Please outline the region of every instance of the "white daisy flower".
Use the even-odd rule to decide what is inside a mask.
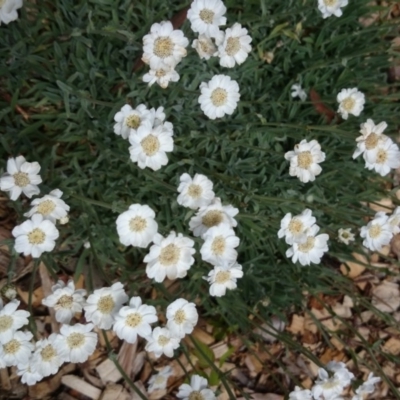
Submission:
[[[67,286],[63,281],[59,280],[56,284],[51,287],[52,293],[42,300],[42,304],[55,310],[55,317],[57,321],[64,324],[68,324],[75,315],[76,313],[80,313],[85,303],[86,290],[82,289],[75,289],[74,281],[69,280]]]
[[[138,130],[136,135],[131,135],[129,138],[130,144],[132,145],[129,149],[131,161],[138,163],[139,168],[143,169],[149,167],[155,171],[160,169],[163,166],[167,165],[168,159],[166,152],[172,152],[174,147],[173,136],[173,131],[169,127],[164,124],[153,127],[149,121],[146,121]]]
[[[394,235],[400,233],[400,207],[396,207],[391,216],[389,217],[388,222],[392,230],[392,232]]]
[[[164,111],[164,107],[161,106],[156,109],[155,108],[151,108],[150,111],[152,116],[153,126],[157,126],[163,124],[165,120],[166,116]]]
[[[150,377],[148,384],[148,393],[152,393],[156,390],[162,390],[166,389],[168,380],[169,377],[172,376],[172,369],[170,366],[166,366],[157,373],[159,374],[155,374]]]
[[[24,364],[28,363],[35,346],[30,342],[33,337],[32,332],[15,331],[11,339],[0,337],[0,358],[4,362],[5,366],[15,366],[18,364]]]
[[[225,264],[218,266],[214,266],[214,269],[209,272],[207,277],[203,277],[203,279],[207,280],[210,285],[209,293],[212,296],[220,297],[225,295],[227,289],[231,290],[236,289],[237,285],[237,279],[243,277],[242,266],[236,263],[231,264]]]
[[[14,300],[4,306],[4,308],[0,307],[0,336],[2,340],[7,341],[11,340],[15,331],[28,324],[28,319],[31,314],[27,311],[21,310],[17,310],[18,306],[20,305],[20,301]]]
[[[366,123],[362,123],[360,126],[360,132],[362,135],[357,138],[356,137],[357,147],[353,155],[353,159],[357,158],[359,155],[364,154],[364,159],[368,159],[367,154],[372,153],[376,153],[377,148],[380,144],[389,138],[383,134],[384,130],[388,127],[386,122],[382,122],[377,125],[374,124],[373,120],[368,119]]]
[[[190,334],[193,330],[198,321],[198,313],[196,309],[196,305],[193,303],[189,303],[186,299],[180,298],[171,303],[167,308],[166,314],[167,320],[167,326],[172,334],[182,339],[186,334]]]
[[[347,229],[340,228],[338,231],[338,238],[339,242],[341,242],[347,245],[351,242],[355,240],[355,235],[351,232],[351,228],[347,228]]]
[[[159,234],[154,235],[153,244],[150,249],[149,253],[145,257],[143,261],[147,263],[146,270],[148,278],[153,279],[157,282],[163,282],[166,277],[172,280],[185,277],[188,271],[194,262],[193,254],[195,254],[194,241],[184,236],[180,233],[177,236],[175,232],[171,231],[169,235],[165,238]]]
[[[291,87],[292,92],[291,93],[291,97],[295,98],[297,97],[301,98],[299,99],[304,102],[307,98],[307,94],[302,88],[300,84],[293,84]]]
[[[21,378],[21,383],[26,384],[29,386],[34,385],[43,379],[43,377],[36,369],[32,364],[32,359],[28,359],[30,360],[26,363],[17,365],[17,375],[22,377]]]
[[[400,151],[398,146],[389,138],[385,141],[380,143],[377,148],[375,152],[364,153],[366,162],[365,167],[370,170],[374,170],[382,176],[387,175],[392,169],[396,169],[400,167]]]
[[[19,156],[15,158],[9,158],[7,162],[7,172],[3,174],[0,180],[0,190],[10,192],[10,200],[17,200],[19,196],[23,193],[29,198],[40,193],[38,186],[42,181],[42,180],[39,174],[41,168],[38,162],[33,162],[31,163],[27,162],[23,156]]]
[[[240,65],[246,60],[251,50],[251,46],[252,38],[248,34],[247,29],[243,28],[240,23],[235,23],[232,27],[226,29],[223,42],[218,46],[218,51],[220,59],[220,65],[229,68],[233,68],[236,64]]]
[[[59,347],[60,339],[59,335],[52,333],[47,339],[43,339],[36,342],[36,349],[32,357],[32,364],[35,370],[41,374],[44,377],[57,373],[64,360],[59,353]]]
[[[215,197],[212,201],[210,205],[202,207],[198,211],[195,216],[193,216],[189,222],[189,228],[193,233],[193,235],[197,237],[202,236],[208,229],[225,224],[231,227],[236,227],[237,221],[233,218],[238,214],[239,210],[230,205],[223,206],[221,203],[221,198]]]
[[[190,384],[183,384],[179,387],[179,391],[177,395],[178,399],[189,400],[215,400],[216,398],[215,394],[211,390],[207,388],[209,382],[204,378],[198,375],[192,375],[191,379]]]
[[[20,0],[0,0],[0,26],[2,21],[5,24],[7,24],[18,19],[18,15],[17,10],[22,7],[24,1]]]
[[[334,372],[342,381],[344,385],[344,386],[348,386],[351,382],[352,379],[354,379],[354,374],[349,371],[346,366],[344,362],[329,361],[326,365],[325,369],[331,372]]]
[[[16,252],[25,254],[25,256],[30,255],[34,258],[40,257],[43,252],[49,252],[53,250],[55,246],[55,241],[59,236],[59,232],[55,226],[54,223],[48,220],[44,220],[42,214],[34,214],[31,219],[24,222],[20,225],[16,226],[12,231],[13,236],[16,238],[14,247]]]
[[[325,160],[325,153],[321,151],[321,147],[315,139],[308,142],[304,138],[300,143],[295,145],[294,151],[285,152],[285,159],[290,161],[290,167],[289,172],[290,176],[297,176],[301,182],[305,183],[314,181],[316,176],[320,174],[322,170],[319,164]]]
[[[125,139],[128,139],[131,134],[135,134],[140,126],[141,127],[144,121],[152,121],[152,114],[150,110],[143,104],[138,105],[134,110],[129,104],[125,104],[115,115],[113,120],[117,123],[114,126],[114,133],[121,136]]]
[[[365,95],[356,88],[352,88],[350,89],[342,89],[337,96],[337,100],[339,104],[338,112],[340,113],[343,119],[347,120],[350,113],[355,116],[359,116],[364,108],[365,100]]]
[[[123,303],[127,302],[129,298],[125,292],[122,283],[116,282],[110,287],[106,287],[95,290],[88,298],[84,307],[86,321],[94,323],[99,329],[110,329],[115,320],[115,317],[118,313]]]
[[[168,357],[173,357],[174,351],[176,349],[179,347],[180,339],[172,334],[168,328],[156,327],[153,331],[151,336],[147,338],[148,342],[146,345],[145,350],[149,352],[153,352],[156,358],[159,358],[163,353]]]
[[[60,329],[60,334],[58,346],[59,353],[61,357],[65,361],[73,363],[84,363],[95,351],[98,339],[97,334],[92,331],[94,327],[93,323],[83,324],[78,323],[72,326],[70,325],[62,325]]]
[[[147,205],[134,204],[129,207],[129,209],[118,216],[116,223],[120,242],[126,246],[130,245],[144,248],[148,246],[153,239],[158,229],[158,223],[154,220],[155,216],[155,212]]]
[[[295,385],[295,390],[290,393],[289,394],[289,400],[312,400],[312,394],[310,390],[306,389],[301,389],[300,387],[296,386]]]
[[[156,70],[165,66],[175,67],[187,54],[186,47],[188,46],[189,42],[181,30],[174,30],[172,23],[168,21],[163,21],[160,23],[156,23],[151,26],[150,33],[143,37],[143,53],[142,61],[150,65],[150,68]]]
[[[144,304],[143,305],[140,297],[132,297],[129,303],[129,306],[123,306],[115,317],[113,328],[119,338],[128,342],[129,343],[136,343],[138,335],[145,338],[151,335],[152,329],[150,324],[158,321],[157,313],[155,307]]]
[[[308,233],[308,229],[316,223],[316,218],[312,216],[312,212],[310,209],[306,209],[300,214],[292,217],[292,213],[287,213],[281,221],[281,227],[278,233],[278,237],[281,238],[285,237],[286,244],[301,243],[305,243],[307,239]]]
[[[179,193],[177,200],[178,204],[193,209],[197,209],[201,207],[205,207],[209,205],[214,198],[215,194],[213,190],[213,185],[212,181],[208,179],[205,175],[200,174],[196,174],[192,179],[189,174],[185,173],[180,176],[180,184],[178,188]]]
[[[160,87],[164,89],[168,87],[169,82],[176,82],[180,80],[180,76],[176,70],[172,67],[166,66],[156,69],[151,69],[143,76],[142,81],[148,83],[148,86],[152,86],[156,82]]]
[[[352,400],[363,400],[368,394],[372,394],[375,390],[375,384],[380,382],[382,380],[378,377],[374,377],[372,371],[368,376],[367,381],[366,381],[361,385],[357,388],[355,392],[357,396],[353,396]]]
[[[192,3],[190,8],[187,13],[187,17],[191,24],[191,29],[195,32],[202,34],[208,37],[216,37],[219,31],[219,26],[226,24],[226,17],[224,17],[227,9],[221,0],[194,0]]]
[[[388,245],[391,240],[393,235],[391,226],[389,222],[389,217],[383,212],[377,212],[374,218],[369,222],[367,226],[363,226],[361,229],[360,236],[364,238],[363,245],[367,248],[373,251],[380,251],[384,245]]]
[[[217,50],[217,48],[211,38],[203,34],[201,34],[198,38],[193,41],[192,46],[197,52],[200,58],[200,59],[204,59],[208,60],[213,56],[214,56]]]
[[[201,94],[198,99],[201,108],[205,114],[207,116],[211,119],[221,118],[226,114],[231,115],[234,111],[240,98],[239,87],[236,81],[232,80],[229,76],[223,75],[216,75],[207,83],[203,82],[200,86]]]
[[[328,247],[327,242],[329,238],[328,234],[321,234],[316,236],[320,228],[316,225],[309,228],[307,238],[305,242],[300,244],[295,242],[292,245],[286,252],[286,257],[291,257],[294,264],[299,261],[302,266],[309,265],[312,263],[319,264],[324,253],[328,251]]]
[[[322,14],[322,16],[324,19],[334,15],[338,17],[342,16],[342,12],[341,8],[347,6],[348,4],[348,0],[318,0],[318,8]]]
[[[51,222],[56,223],[56,221],[67,216],[70,208],[60,197],[64,194],[60,189],[55,189],[48,194],[41,198],[32,200],[31,205],[32,207],[30,211],[24,214],[25,217],[31,217],[32,215],[37,213],[42,215],[44,219],[50,220]]]
[[[201,255],[203,260],[214,265],[219,265],[225,263],[231,264],[236,261],[238,254],[235,248],[239,246],[240,240],[235,234],[234,230],[227,225],[223,225],[211,228],[203,235],[204,243],[200,250]]]
[[[331,378],[325,369],[321,368],[318,371],[318,375],[319,379],[316,380],[314,385],[311,390],[313,395],[316,400],[325,399],[335,399],[339,397],[343,391],[344,387],[348,385],[344,379],[343,381],[341,374],[335,373]]]

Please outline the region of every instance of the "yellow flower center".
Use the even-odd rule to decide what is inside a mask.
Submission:
[[[165,376],[161,375],[160,375],[156,376],[156,377],[154,381],[154,385],[162,385],[164,384],[166,380]]]
[[[43,361],[47,362],[51,360],[58,355],[57,354],[57,353],[53,346],[50,344],[49,344],[40,352],[42,353],[40,353],[43,360]]]
[[[204,40],[198,40],[198,43],[202,52],[207,53],[211,53],[212,48],[209,44],[208,41]]]
[[[56,207],[55,203],[51,200],[45,200],[39,204],[37,208],[37,212],[45,216],[46,216],[52,213]]]
[[[128,326],[134,328],[142,323],[143,318],[142,318],[141,314],[137,313],[132,313],[127,316],[125,323]]]
[[[166,71],[163,69],[158,69],[155,74],[157,78],[160,78],[165,76],[166,75]]]
[[[0,0],[0,8],[5,4],[7,0]]]
[[[298,161],[297,163],[300,168],[307,169],[309,168],[313,161],[312,155],[311,155],[310,151],[305,151],[298,154]]]
[[[37,228],[34,228],[28,235],[27,234],[29,243],[33,245],[38,245],[44,243],[46,235],[45,234],[41,229]]]
[[[67,338],[66,341],[68,345],[71,349],[78,348],[82,347],[83,346],[85,342],[85,338],[84,334],[76,332],[73,332],[75,333],[71,333]]]
[[[337,1],[338,0],[324,0],[324,2],[327,7],[331,7],[336,5]]]
[[[387,151],[386,150],[381,148],[381,149],[378,150],[377,155],[376,162],[379,164],[383,164],[387,161],[388,157]]]
[[[202,224],[208,228],[219,225],[223,220],[223,214],[221,211],[217,210],[211,210],[206,213],[202,218]]]
[[[205,8],[200,11],[199,16],[202,21],[208,24],[212,24],[213,22],[214,17],[215,13],[212,10],[208,9]]]
[[[13,339],[7,343],[4,346],[3,344],[3,349],[4,353],[9,354],[16,354],[19,350],[21,348],[21,344],[18,340],[14,339]]]
[[[107,295],[101,297],[98,302],[97,305],[98,310],[103,314],[111,314],[112,310],[114,309],[115,303],[113,298],[111,295]]]
[[[225,49],[226,53],[230,56],[234,56],[241,48],[240,39],[237,37],[231,37],[227,39],[227,44]]]
[[[31,183],[30,182],[30,181],[27,173],[22,172],[18,172],[13,175],[14,180],[15,184],[16,185],[20,187],[24,187]]]
[[[150,134],[141,141],[141,145],[145,154],[148,156],[152,156],[157,153],[160,147],[160,143],[157,137]]]
[[[293,234],[298,234],[302,232],[304,228],[303,229],[303,224],[299,219],[295,218],[293,218],[290,222],[288,228],[289,231]]]
[[[373,239],[374,239],[380,236],[382,231],[381,225],[375,224],[369,229],[369,236]]]
[[[220,271],[216,274],[215,278],[215,282],[219,284],[222,284],[230,280],[231,276],[231,273],[227,271]]]
[[[158,37],[154,42],[154,44],[153,51],[156,56],[163,59],[168,57],[172,55],[174,46],[173,42],[170,38],[166,37]]]
[[[298,247],[299,251],[306,253],[313,249],[314,247],[315,242],[315,238],[310,236],[308,236],[306,242],[302,244],[299,244]]]
[[[211,249],[214,254],[219,256],[223,254],[225,250],[226,246],[226,241],[224,237],[222,236],[217,236],[213,241],[211,247]]]
[[[130,230],[133,232],[141,232],[146,229],[147,225],[147,221],[143,218],[138,216],[133,218],[132,218],[129,223]]]
[[[184,311],[180,309],[175,313],[174,320],[175,323],[180,325],[185,322],[186,318],[186,315]]]
[[[12,327],[13,323],[13,318],[8,315],[5,315],[0,317],[0,333],[8,330]]]
[[[196,199],[200,197],[202,193],[202,189],[200,185],[192,184],[189,187],[187,192],[189,196]]]
[[[163,335],[161,335],[159,336],[157,341],[159,345],[163,347],[163,346],[167,345],[170,341],[170,338],[167,337]]]
[[[350,237],[350,235],[346,230],[344,233],[343,231],[341,235],[342,237],[342,238],[346,239]]]
[[[166,267],[169,266],[174,265],[178,262],[180,254],[180,250],[179,247],[174,244],[169,244],[161,249],[159,257],[159,263]]]
[[[342,103],[342,107],[343,107],[345,111],[349,112],[353,109],[355,104],[355,100],[351,97],[347,97]]]
[[[374,132],[372,132],[372,133],[368,135],[365,141],[365,146],[367,150],[369,150],[374,149],[377,145],[379,141],[379,135],[378,135]]]
[[[222,106],[222,105],[226,104],[227,99],[228,97],[227,92],[225,89],[221,88],[218,88],[214,89],[211,95],[211,100],[212,104],[216,107]]]
[[[55,307],[53,308],[58,309],[63,308],[70,309],[72,308],[73,302],[73,297],[68,295],[64,295],[59,298]]]
[[[136,129],[140,126],[141,120],[141,118],[136,114],[131,114],[126,118],[125,123],[128,127],[132,129]]]
[[[201,391],[195,391],[191,392],[188,398],[190,400],[204,400],[204,396],[199,392]]]

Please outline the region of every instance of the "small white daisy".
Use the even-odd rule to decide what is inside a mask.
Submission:
[[[347,368],[345,363],[341,362],[331,361],[326,364],[325,369],[329,371],[334,373],[338,378],[339,376],[344,386],[348,386],[351,382],[352,379],[354,379],[354,374],[350,372]]]
[[[172,67],[166,66],[156,69],[151,69],[143,76],[142,81],[148,83],[148,86],[152,86],[156,82],[160,87],[164,89],[168,87],[169,82],[176,82],[180,80],[180,76],[176,70]]]
[[[191,6],[187,13],[187,17],[191,24],[191,29],[195,32],[202,34],[208,37],[216,37],[219,31],[219,26],[226,24],[226,17],[224,17],[227,9],[221,0],[194,0],[191,4]]]
[[[55,317],[58,322],[68,324],[76,313],[80,313],[85,303],[86,290],[82,289],[75,289],[74,281],[69,280],[67,286],[63,281],[59,280],[56,284],[51,287],[52,293],[42,300],[42,304],[55,310]]]
[[[54,223],[58,220],[67,216],[70,208],[60,197],[64,194],[60,189],[55,189],[48,194],[41,198],[37,198],[32,201],[31,204],[32,207],[30,211],[24,214],[25,217],[30,217],[36,213],[41,214],[43,218],[49,220]]]
[[[338,240],[343,243],[347,245],[351,242],[355,240],[355,235],[351,232],[351,228],[347,228],[347,229],[340,228],[338,231]]]
[[[60,329],[60,334],[58,346],[59,353],[62,359],[65,361],[73,363],[84,363],[95,351],[98,339],[97,334],[92,331],[94,327],[93,323],[83,324],[79,324],[72,325],[62,325]]]
[[[337,100],[339,104],[338,112],[340,113],[343,119],[347,120],[350,113],[355,116],[359,116],[364,108],[365,100],[365,95],[356,88],[352,88],[350,89],[342,89],[337,96]]]
[[[168,379],[171,376],[173,372],[171,367],[170,366],[166,366],[156,374],[152,375],[149,380],[148,385],[148,393],[152,393],[156,390],[162,390],[166,389],[167,385]]]
[[[314,385],[311,390],[313,395],[315,399],[335,399],[339,398],[345,386],[347,386],[346,381],[343,380],[341,375],[336,373],[331,377],[325,369],[321,368],[318,371],[318,375],[319,379],[316,380]]]
[[[338,17],[342,16],[342,12],[341,8],[347,6],[348,4],[348,0],[318,0],[318,8],[322,14],[322,15],[324,19],[334,15]]]
[[[129,303],[129,306],[123,306],[115,317],[115,321],[113,327],[114,331],[120,339],[125,340],[129,343],[136,343],[138,335],[145,338],[151,335],[152,329],[150,325],[158,320],[157,313],[155,307],[144,304],[143,305],[140,297],[132,297]]]
[[[193,41],[192,46],[197,52],[200,58],[200,59],[204,59],[208,60],[212,57],[211,56],[215,55],[217,48],[211,38],[203,34],[201,34],[198,38]]]
[[[392,169],[396,169],[400,167],[400,151],[398,146],[389,138],[385,141],[380,143],[377,148],[375,152],[364,153],[366,162],[365,167],[370,170],[374,170],[382,176],[387,175]]]
[[[29,198],[40,193],[38,186],[42,181],[42,180],[39,174],[41,168],[38,162],[33,162],[31,163],[27,162],[23,156],[19,156],[15,158],[9,158],[7,162],[7,172],[3,174],[0,180],[0,190],[10,192],[10,200],[17,200],[19,196],[23,193]]]
[[[5,366],[15,366],[18,364],[24,364],[28,363],[35,346],[30,342],[33,337],[32,332],[15,331],[11,339],[0,337],[0,358],[5,364]]]
[[[198,321],[198,313],[196,309],[196,305],[193,303],[189,303],[186,299],[180,298],[171,303],[167,308],[166,312],[167,322],[167,326],[172,334],[182,339],[186,334],[190,334],[193,330]]]
[[[52,333],[47,339],[43,339],[36,342],[36,349],[32,357],[32,364],[35,370],[37,371],[44,377],[57,373],[64,360],[59,353],[60,339],[59,335]]]
[[[214,266],[214,269],[209,272],[207,277],[203,277],[210,285],[209,293],[212,296],[220,297],[225,295],[227,289],[231,290],[236,289],[237,285],[237,279],[243,277],[242,266],[236,263],[231,264],[226,264],[219,266]]]
[[[291,93],[291,97],[295,98],[297,97],[301,98],[299,99],[304,102],[307,98],[307,94],[306,93],[302,88],[300,84],[293,84],[291,87],[292,92]]]
[[[189,42],[181,30],[174,30],[172,23],[168,21],[163,21],[160,23],[156,23],[151,26],[150,33],[143,37],[143,53],[142,61],[150,65],[150,68],[156,70],[165,66],[175,67],[187,53],[185,48],[188,46]]]
[[[213,185],[212,181],[208,179],[205,175],[200,174],[196,174],[192,179],[189,174],[185,173],[180,176],[180,184],[178,188],[179,193],[177,200],[178,204],[193,209],[197,209],[201,207],[205,207],[209,205],[214,198],[215,194],[213,190]]]
[[[144,248],[148,246],[153,239],[158,229],[158,225],[154,218],[155,218],[155,212],[147,205],[134,204],[129,207],[129,209],[118,216],[116,223],[120,242],[126,246],[130,245]]]
[[[330,237],[326,234],[321,234],[316,236],[320,228],[316,225],[314,225],[309,228],[307,238],[305,242],[300,244],[295,242],[292,245],[286,252],[286,257],[291,257],[294,264],[299,261],[301,265],[305,266],[311,263],[319,264],[324,253],[328,251],[328,247],[327,242]]]
[[[301,182],[305,183],[314,181],[316,176],[320,174],[322,170],[319,164],[325,160],[325,153],[321,151],[321,147],[315,139],[308,142],[304,138],[300,143],[295,145],[294,151],[285,152],[285,159],[290,161],[290,167],[289,172],[290,176],[297,176]]]
[[[203,260],[214,265],[218,265],[226,263],[231,264],[236,261],[238,254],[235,248],[239,246],[240,240],[235,234],[234,230],[227,225],[223,225],[211,228],[203,235],[204,243],[200,250],[201,255]]]
[[[231,227],[236,227],[237,221],[233,218],[238,214],[239,210],[230,205],[221,205],[221,198],[215,197],[212,201],[210,205],[202,207],[199,209],[195,216],[193,216],[189,222],[189,228],[193,233],[193,235],[197,237],[202,236],[206,233],[208,229],[225,224]]]
[[[361,229],[360,236],[364,238],[363,245],[367,248],[373,251],[380,251],[384,245],[388,245],[390,242],[393,235],[391,226],[389,222],[389,217],[383,212],[377,212],[374,218],[369,222],[367,226],[363,226]]]
[[[215,400],[216,397],[213,391],[207,388],[209,382],[204,378],[198,375],[192,375],[191,379],[190,384],[183,384],[179,387],[179,391],[177,395],[178,399],[189,400]]]
[[[152,114],[150,110],[143,104],[138,105],[134,110],[130,105],[126,104],[115,114],[114,119],[116,123],[114,126],[114,133],[121,136],[125,139],[128,139],[131,134],[135,134],[140,126],[144,123],[142,122],[150,120],[152,123]]]
[[[351,400],[363,400],[368,394],[372,394],[375,390],[375,384],[380,382],[382,380],[378,377],[374,377],[372,371],[368,376],[367,381],[366,381],[357,388],[355,392],[357,396],[353,397],[353,399]]]
[[[167,165],[168,161],[167,152],[172,152],[174,147],[173,136],[173,131],[169,127],[164,124],[153,127],[149,121],[146,121],[138,130],[136,135],[131,135],[129,138],[130,144],[132,145],[129,149],[131,161],[138,163],[139,168],[143,169],[149,167],[155,171],[160,169],[163,166]]]
[[[248,34],[247,29],[243,28],[240,23],[235,23],[232,27],[226,29],[223,42],[218,46],[218,51],[220,59],[220,65],[229,68],[233,68],[236,64],[240,65],[246,60],[251,50],[251,46],[252,38]]]
[[[396,209],[391,213],[393,214],[389,217],[388,221],[394,235],[400,233],[400,207],[396,207]]]
[[[203,112],[211,119],[222,118],[225,114],[232,115],[240,98],[239,87],[238,83],[236,81],[225,75],[215,75],[208,83],[202,82],[200,86],[201,94],[199,97],[198,101]]]
[[[110,287],[106,287],[95,290],[88,298],[84,307],[85,313],[85,317],[88,322],[93,322],[99,329],[110,329],[115,320],[115,317],[118,313],[123,303],[127,302],[129,298],[125,292],[122,283],[116,282]]]
[[[300,387],[296,386],[295,385],[295,390],[290,393],[289,394],[289,400],[312,400],[312,394],[310,390],[306,389],[301,389]]]
[[[307,239],[308,233],[308,229],[316,223],[316,219],[312,216],[312,212],[310,209],[306,209],[300,214],[292,217],[292,213],[287,213],[281,221],[281,227],[278,233],[278,237],[281,238],[285,237],[286,243],[289,244],[293,244],[293,242],[300,243],[304,243]]]
[[[53,250],[55,246],[55,241],[59,236],[59,232],[53,223],[48,220],[44,220],[42,214],[34,214],[31,219],[24,222],[20,225],[16,226],[12,231],[12,233],[15,238],[15,247],[16,252],[25,254],[25,256],[30,255],[34,258],[40,257],[43,252],[49,252]]]
[[[28,319],[31,314],[27,311],[21,310],[17,310],[18,306],[20,305],[20,301],[14,300],[6,304],[2,309],[0,306],[0,336],[2,340],[7,341],[11,340],[15,331],[16,331],[28,323]]]
[[[153,331],[151,336],[147,338],[148,342],[146,345],[145,350],[149,352],[153,352],[156,358],[159,358],[163,353],[168,357],[173,357],[174,351],[176,349],[179,347],[180,339],[172,334],[168,328],[156,327]]]
[[[165,238],[159,234],[154,235],[153,244],[150,249],[149,253],[145,257],[143,261],[147,263],[146,270],[147,276],[151,279],[155,279],[156,282],[163,282],[166,277],[172,280],[185,277],[188,271],[195,261],[193,255],[195,252],[194,245],[194,241],[184,236],[180,233],[177,236],[175,232],[171,231],[169,235]]]
[[[28,359],[30,360],[26,363],[22,364],[21,363],[17,365],[17,375],[22,377],[21,378],[21,383],[26,384],[29,386],[34,385],[43,379],[43,377],[36,369],[32,364],[32,359]]]
[[[17,10],[22,7],[23,3],[23,0],[0,0],[0,26],[2,21],[5,24],[7,24],[18,19],[18,14]]]

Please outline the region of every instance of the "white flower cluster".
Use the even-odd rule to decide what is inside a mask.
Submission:
[[[130,105],[126,104],[114,116],[115,123],[114,128],[114,133],[121,136],[125,139],[128,139],[131,145],[129,149],[131,161],[138,164],[139,168],[143,169],[148,167],[155,171],[168,164],[167,152],[172,152],[174,147],[173,136],[173,124],[164,120],[166,118],[163,107],[148,109],[144,104],[140,104],[134,110]]]
[[[342,396],[344,389],[350,385],[352,379],[354,379],[354,374],[347,369],[344,363],[340,362],[330,361],[325,368],[318,369],[318,378],[313,386],[310,390],[306,389],[302,389],[296,386],[294,391],[289,394],[289,400],[345,400]],[[354,395],[350,400],[364,400],[366,395],[368,395],[374,392],[376,383],[380,382],[380,378],[374,377],[372,373],[370,373],[366,381],[359,386],[355,391]]]
[[[341,8],[347,6],[348,4],[348,0],[318,0],[318,8],[322,14],[323,18],[325,19],[333,15],[334,15],[338,17],[342,16],[343,12],[342,12]]]
[[[61,198],[63,193],[58,188],[43,197],[34,199],[31,203],[32,209],[23,216],[30,217],[30,219],[17,226],[13,229],[12,233],[15,238],[15,250],[19,253],[23,253],[25,256],[30,255],[34,258],[40,257],[43,252],[49,252],[53,250],[55,246],[55,241],[59,236],[59,232],[55,225],[56,221],[67,217],[67,214],[70,208]],[[7,171],[0,179],[0,190],[10,192],[10,200],[17,200],[22,193],[29,198],[40,193],[38,186],[42,181],[39,173],[41,168],[38,162],[28,163],[22,155],[7,161]]]
[[[285,238],[286,243],[292,246],[286,251],[286,257],[291,257],[293,263],[300,262],[300,264],[304,266],[311,263],[319,264],[324,253],[328,251],[328,247],[327,242],[330,237],[326,234],[321,234],[317,235],[320,229],[315,223],[316,219],[312,215],[312,210],[306,209],[300,214],[292,217],[291,213],[286,214],[284,218],[281,221],[281,227],[277,234],[279,238]]]
[[[0,26],[2,22],[6,24],[7,24],[18,19],[18,15],[17,10],[22,7],[23,4],[23,0],[1,0],[0,3]]]

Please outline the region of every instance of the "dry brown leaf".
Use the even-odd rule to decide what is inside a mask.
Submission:
[[[393,355],[396,355],[400,354],[400,340],[396,338],[392,337],[387,341],[386,341],[384,345],[382,346],[382,350],[389,353]]]
[[[305,322],[305,318],[296,314],[295,313],[292,317],[292,321],[289,327],[286,328],[286,330],[294,334],[303,334],[304,332]]]
[[[106,359],[96,367],[96,370],[103,384],[107,384],[109,382],[113,382],[113,383],[117,382],[122,379],[122,375],[121,374],[116,367],[113,361],[109,359]]]
[[[99,400],[127,400],[131,399],[129,394],[122,385],[113,384],[109,384],[105,389],[102,394]]]
[[[400,305],[400,294],[399,285],[395,283],[385,280],[381,284],[374,288],[372,294],[373,294],[372,303],[376,308],[383,312],[395,312]]]
[[[101,394],[101,390],[74,375],[64,375],[61,379],[61,383],[90,398],[91,399],[95,400],[99,399]]]
[[[348,277],[353,279],[357,277],[363,273],[366,268],[364,264],[369,264],[367,257],[364,255],[359,253],[353,252],[352,255],[357,261],[347,261],[343,264],[340,267],[340,271],[341,271],[343,275],[348,276]]]

